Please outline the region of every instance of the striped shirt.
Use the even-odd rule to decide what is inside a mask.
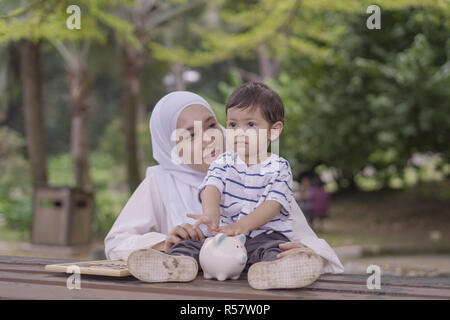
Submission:
[[[254,165],[248,165],[238,157],[237,153],[229,151],[222,154],[210,165],[207,175],[198,189],[199,199],[201,203],[201,193],[207,185],[212,185],[216,187],[221,194],[220,209],[220,226],[231,224],[236,222],[241,218],[252,212],[262,203],[267,200],[273,200],[279,202],[283,208],[280,211],[272,220],[256,229],[251,231],[248,236],[252,238],[262,233],[271,233],[274,231],[280,232],[290,239],[292,236],[292,220],[290,217],[290,205],[293,198],[292,187],[292,175],[288,161],[274,154],[262,162]]]

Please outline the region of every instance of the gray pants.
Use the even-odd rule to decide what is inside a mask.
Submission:
[[[263,261],[271,261],[276,260],[276,256],[283,251],[278,244],[291,241],[285,236],[278,232],[273,232],[269,234],[263,233],[253,238],[247,236],[245,245],[248,257],[246,266],[243,272],[247,272],[250,266],[255,263]],[[200,250],[203,244],[203,242],[199,240],[183,240],[172,246],[168,253],[169,255],[182,256],[190,256],[196,259],[200,269],[199,256]]]

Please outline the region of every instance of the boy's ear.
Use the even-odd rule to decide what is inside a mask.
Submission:
[[[270,140],[273,141],[277,139],[280,135],[284,127],[283,122],[279,121],[277,121],[271,126],[270,135]]]

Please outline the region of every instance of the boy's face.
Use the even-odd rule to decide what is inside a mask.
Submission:
[[[239,154],[247,163],[252,164],[259,162],[261,160],[261,156],[265,157],[267,154],[267,149],[271,142],[277,138],[283,129],[283,123],[279,121],[271,125],[262,115],[260,108],[246,108],[246,109],[234,107],[227,110],[227,146]],[[258,161],[258,154],[260,158]]]

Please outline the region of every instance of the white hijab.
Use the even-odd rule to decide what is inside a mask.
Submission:
[[[215,116],[214,112],[206,100],[196,94],[185,91],[176,91],[168,94],[159,100],[152,112],[150,120],[150,130],[152,142],[153,153],[153,157],[160,165],[147,168],[147,174],[151,169],[156,179],[167,214],[172,219],[173,225],[179,225],[187,222],[193,224],[196,222],[192,219],[187,217],[186,213],[202,214],[202,208],[197,196],[197,188],[202,182],[206,173],[195,170],[182,163],[177,163],[172,160],[172,151],[175,146],[175,142],[171,138],[176,126],[178,118],[182,110],[189,105],[198,104],[204,106]],[[222,130],[224,129],[219,125]]]

